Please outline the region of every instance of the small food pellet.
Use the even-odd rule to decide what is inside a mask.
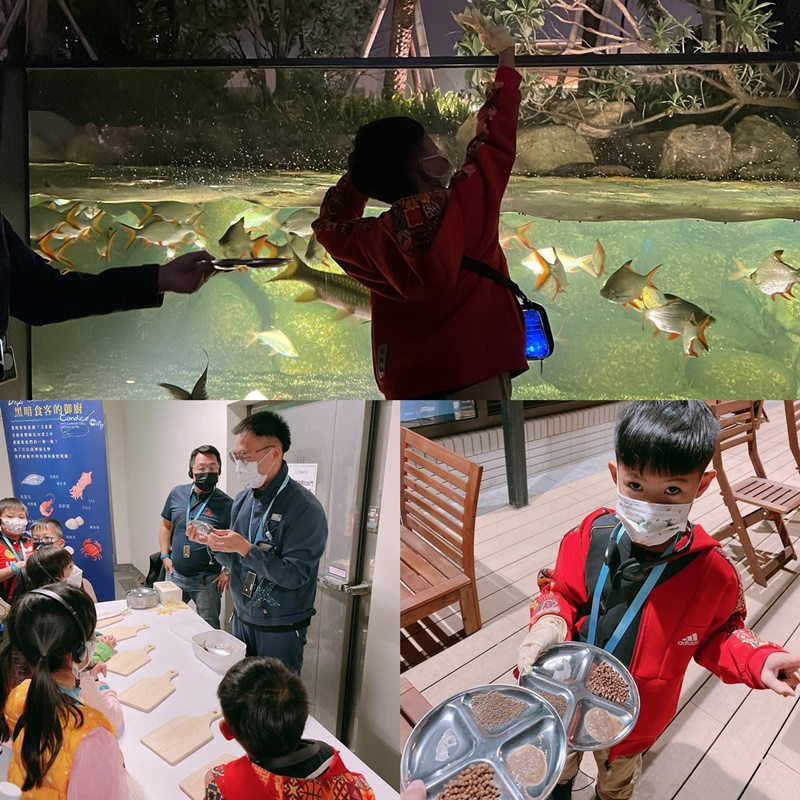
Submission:
[[[524,703],[499,692],[486,692],[473,697],[470,703],[472,710],[476,717],[487,730],[493,731],[502,725],[520,716],[529,707]]]
[[[567,701],[565,697],[557,694],[553,694],[542,689],[535,688],[535,692],[553,706],[561,718],[566,713],[567,707]]]
[[[471,765],[446,784],[444,791],[437,794],[437,800],[500,800],[500,790],[492,781],[495,772],[489,764],[477,763]]]
[[[508,761],[509,770],[522,785],[531,787],[541,784],[547,774],[547,764],[546,757],[540,749],[532,745],[526,744],[517,748],[509,754]]]
[[[606,710],[599,708],[593,708],[586,713],[584,720],[584,726],[587,732],[593,739],[599,743],[610,742],[617,736],[624,726],[622,720],[609,714]]]
[[[606,662],[600,662],[593,667],[586,681],[586,687],[595,695],[620,704],[626,704],[630,698],[630,691],[628,685],[619,673]]]

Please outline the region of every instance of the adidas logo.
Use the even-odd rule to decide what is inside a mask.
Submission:
[[[677,643],[678,645],[689,646],[696,646],[698,643],[698,637],[696,633],[694,633],[685,637]]]

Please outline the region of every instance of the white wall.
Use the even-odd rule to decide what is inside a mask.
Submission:
[[[400,418],[399,401],[391,404],[390,433],[382,492],[377,546],[376,550],[362,689],[359,702],[360,712],[357,740],[353,748],[358,755],[380,773],[384,779],[396,786],[399,780],[399,771],[395,762],[393,775],[381,768],[387,760],[387,751],[399,754],[400,719],[399,714],[400,652],[399,624],[400,504],[399,490],[400,484],[399,422]]]
[[[9,461],[7,457],[6,441],[5,439],[4,426],[0,423],[0,498],[11,497],[13,494]]]

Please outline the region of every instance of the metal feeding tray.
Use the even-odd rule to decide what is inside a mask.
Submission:
[[[541,691],[560,696],[566,700],[566,708],[562,715],[569,747],[576,750],[587,751],[607,749],[625,739],[633,729],[639,716],[640,704],[638,689],[630,673],[620,661],[602,649],[582,642],[563,642],[545,651],[534,664],[531,674],[520,678],[519,685],[536,692]],[[629,694],[627,700],[619,702],[601,697],[589,690],[586,684],[593,670],[601,665],[614,670],[625,683]],[[614,734],[600,742],[592,735],[604,730]],[[590,715],[587,728],[586,715],[598,708]],[[601,711],[607,712],[609,719],[603,715]]]
[[[426,784],[428,798],[434,798],[445,789],[445,785],[473,764],[489,764],[494,770],[493,784],[498,787],[500,800],[539,800],[547,797],[561,775],[566,757],[566,736],[563,724],[554,708],[535,693],[521,687],[502,685],[486,685],[473,688],[453,696],[432,709],[417,723],[406,742],[401,761],[401,782],[404,790],[413,780],[420,779]],[[520,714],[490,729],[484,723],[474,699],[492,691],[525,705]],[[544,777],[535,785],[528,785],[514,774],[508,759],[524,745],[534,745],[545,757]]]

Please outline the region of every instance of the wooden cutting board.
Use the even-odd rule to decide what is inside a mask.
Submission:
[[[111,628],[105,628],[101,631],[103,635],[110,635],[115,637],[118,643],[135,637],[139,631],[150,628],[148,624],[144,624],[139,626],[122,626],[118,625]]]
[[[126,615],[130,613],[130,609],[129,609],[118,614],[108,615],[104,618],[98,618],[96,627],[102,630],[102,629],[119,623],[123,621]]]
[[[174,765],[213,739],[209,726],[211,722],[221,717],[222,713],[220,709],[213,709],[205,714],[198,716],[179,716],[142,737],[140,741],[168,763]]]
[[[151,661],[149,654],[156,647],[151,644],[140,649],[121,652],[116,654],[106,663],[109,671],[125,676],[127,676]]]
[[[124,704],[148,713],[174,692],[175,688],[171,681],[179,673],[175,670],[169,670],[163,676],[143,678],[120,694],[119,701]]]
[[[201,768],[184,779],[179,785],[180,789],[193,800],[204,800],[205,794],[205,775],[215,766],[236,760],[237,756],[227,753],[214,758]]]

